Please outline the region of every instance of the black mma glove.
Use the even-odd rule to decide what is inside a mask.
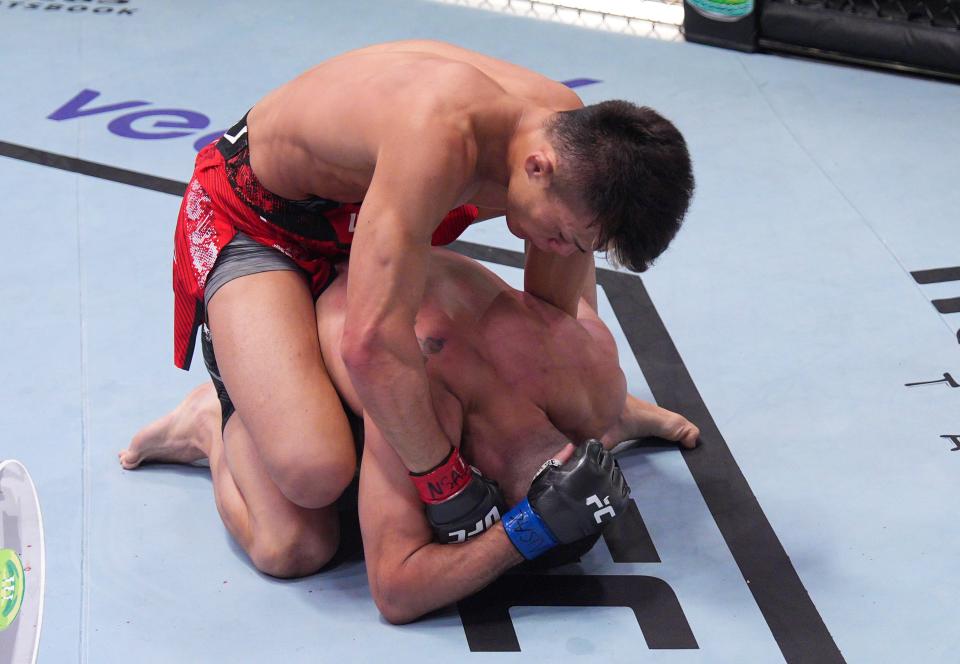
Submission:
[[[427,503],[426,514],[438,542],[443,544],[463,542],[487,530],[500,520],[505,508],[504,498],[497,482],[484,477],[475,469],[471,467],[472,478],[458,494],[439,503]]]
[[[570,543],[601,531],[603,527],[624,510],[629,500],[630,489],[612,455],[604,449],[598,440],[590,440],[577,448],[569,460],[563,465],[553,459],[544,464],[535,477],[526,498],[503,517],[504,528],[511,541],[526,559],[533,559],[560,543]]]
[[[505,508],[503,497],[497,483],[485,478],[474,468],[468,465],[456,447],[452,447],[446,458],[432,469],[421,473],[410,473],[410,477],[426,507],[427,517],[439,542],[443,544],[461,542],[486,530],[499,520]]]

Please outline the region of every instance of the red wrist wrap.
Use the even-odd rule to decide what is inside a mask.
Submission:
[[[433,504],[441,503],[460,492],[472,480],[472,474],[469,467],[459,453],[459,449],[454,447],[446,458],[438,465],[432,469],[423,473],[410,473],[410,478],[416,487],[421,499],[424,503]]]

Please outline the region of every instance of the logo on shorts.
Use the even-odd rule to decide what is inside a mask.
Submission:
[[[0,631],[4,630],[12,624],[19,614],[23,598],[25,582],[24,571],[19,556],[12,549],[0,549]]]
[[[248,128],[245,124],[240,131],[236,135],[232,135],[227,132],[223,133],[223,138],[228,141],[233,145],[244,135],[248,132]]]

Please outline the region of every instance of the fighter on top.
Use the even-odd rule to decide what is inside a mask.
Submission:
[[[317,337],[316,299],[336,275],[335,263],[351,258],[347,310],[340,352],[368,415],[401,459],[428,509],[467,523],[484,520],[492,505],[503,503],[495,487],[469,468],[438,423],[414,326],[424,288],[431,244],[449,244],[475,220],[504,216],[510,232],[526,241],[525,290],[575,316],[580,295],[596,306],[593,250],[604,250],[630,270],[643,271],[667,247],[682,222],[694,187],[689,155],[679,130],[652,109],[614,100],[586,107],[568,87],[519,66],[447,44],[428,41],[403,41],[362,48],[327,60],[263,97],[230,131],[200,152],[181,209],[174,241],[175,363],[188,369],[199,325],[204,356],[222,403],[224,435],[251,438],[271,478],[289,500],[307,509],[331,505],[355,476],[357,458],[349,422],[328,373]],[[636,399],[628,398],[620,421],[638,417]]]

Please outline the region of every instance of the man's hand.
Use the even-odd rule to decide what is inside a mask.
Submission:
[[[629,498],[630,490],[616,462],[598,440],[590,440],[575,449],[566,463],[554,458],[545,463],[535,477],[526,498],[503,517],[503,526],[510,540],[526,559],[535,558],[558,544],[573,542],[596,533],[625,509]]]
[[[460,493],[440,503],[427,503],[426,514],[437,541],[442,544],[461,543],[489,529],[500,520],[505,510],[504,498],[499,486],[495,481],[484,478],[480,472],[471,468],[472,479]]]
[[[499,521],[505,509],[504,497],[497,483],[484,477],[478,470],[468,465],[460,455],[459,448],[453,447],[444,461],[433,469],[424,473],[410,473],[410,477],[426,507],[426,514],[437,540],[442,544],[462,542],[485,531]]]
[[[628,394],[623,410],[617,422],[601,439],[607,449],[612,449],[624,441],[650,437],[655,437],[679,443],[683,448],[692,449],[697,445],[700,433],[699,428],[681,415],[638,399]]]
[[[436,543],[437,532],[426,520],[422,500],[409,480],[407,470],[369,415],[365,412],[365,437],[360,480],[359,511],[367,571],[372,595],[384,617],[393,624],[408,622],[477,591],[523,560],[498,523],[457,547]],[[486,481],[474,480],[479,487]]]

